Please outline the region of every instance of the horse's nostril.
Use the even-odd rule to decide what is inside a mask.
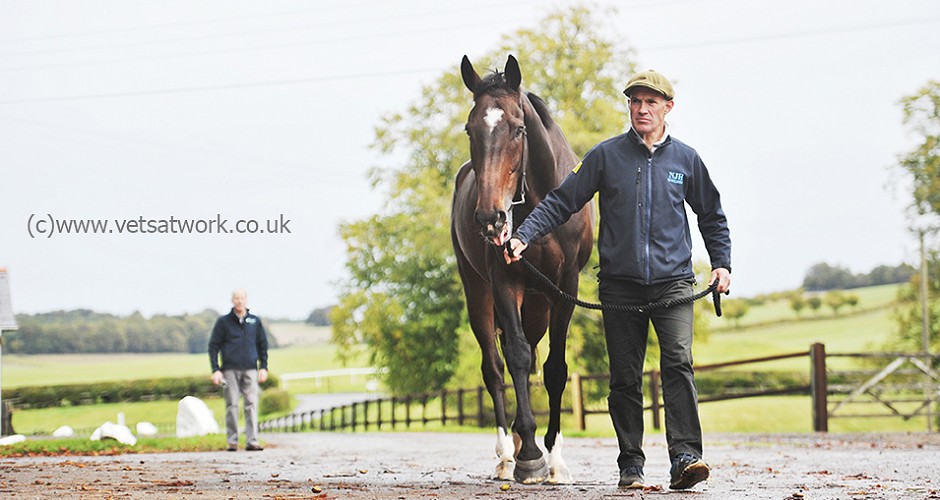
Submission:
[[[504,220],[504,217],[502,213],[492,212],[484,212],[476,211],[475,217],[477,224],[482,228],[486,228],[489,226],[500,226]]]
[[[480,227],[484,227],[486,226],[488,221],[486,219],[479,211],[475,213],[475,220],[478,226]]]

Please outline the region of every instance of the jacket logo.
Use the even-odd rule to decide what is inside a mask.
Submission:
[[[683,184],[684,178],[684,174],[676,172],[668,172],[668,182],[675,184]]]
[[[253,324],[257,321],[253,318],[249,317],[245,319],[245,322],[249,324]]]

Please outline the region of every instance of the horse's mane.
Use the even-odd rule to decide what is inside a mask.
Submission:
[[[535,94],[527,91],[526,93],[533,107],[536,111],[546,129],[551,129],[556,125],[546,104],[542,98]]]
[[[493,71],[480,80],[474,89],[474,96],[475,98],[481,95],[490,95],[494,96],[505,95],[509,95],[513,93],[508,84],[503,73],[498,71]],[[546,104],[542,98],[535,94],[525,91],[526,94],[545,128],[550,129],[554,127],[555,123]]]

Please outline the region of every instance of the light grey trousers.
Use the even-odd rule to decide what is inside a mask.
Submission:
[[[226,406],[226,419],[227,441],[230,446],[237,446],[238,440],[238,405],[240,395],[244,400],[244,410],[246,445],[258,445],[258,369],[252,369],[241,370],[236,369],[223,370],[223,377],[225,384],[224,395]]]

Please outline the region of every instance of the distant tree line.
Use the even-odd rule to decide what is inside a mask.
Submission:
[[[330,326],[331,324],[329,316],[333,306],[328,306],[324,307],[318,308],[312,311],[306,320],[306,323],[315,326]]]
[[[93,353],[154,353],[167,352],[200,353],[207,352],[207,346],[212,327],[219,315],[216,311],[208,309],[196,314],[187,314],[175,316],[157,315],[146,318],[138,312],[125,316],[100,313],[84,309],[60,311],[30,315],[17,315],[18,331],[4,333],[4,351],[9,353],[28,354]]]
[[[826,263],[820,263],[811,267],[807,272],[803,281],[803,290],[812,291],[841,290],[888,284],[906,283],[917,272],[913,267],[907,264],[902,264],[895,266],[879,265],[867,274],[854,274],[845,267],[830,265]]]

